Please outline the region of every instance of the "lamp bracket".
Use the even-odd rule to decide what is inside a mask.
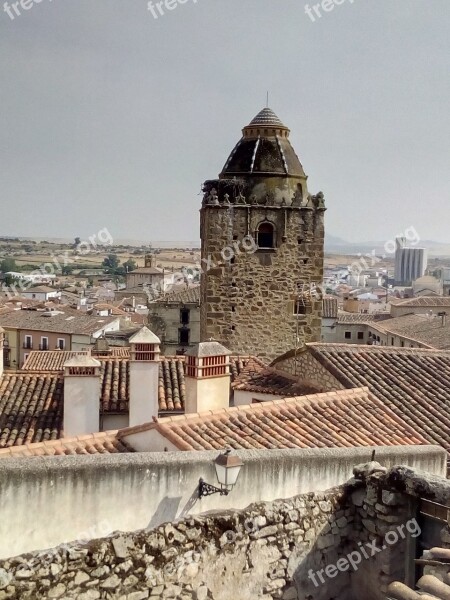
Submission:
[[[212,495],[218,493],[221,495],[228,495],[230,490],[219,488],[210,484],[206,482],[201,478],[199,481],[199,490],[198,494],[199,498]]]

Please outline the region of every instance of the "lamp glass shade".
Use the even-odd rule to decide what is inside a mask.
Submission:
[[[238,456],[232,456],[229,451],[217,458],[215,462],[215,466],[217,479],[220,485],[228,489],[232,487],[236,484],[240,471],[243,465],[243,463]]]

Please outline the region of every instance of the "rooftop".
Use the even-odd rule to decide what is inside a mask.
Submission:
[[[242,137],[233,150],[228,159],[220,176],[221,180],[235,176],[245,175],[276,175],[306,177],[303,168],[288,138],[289,130],[271,109],[265,108],[244,128]]]
[[[277,127],[286,128],[286,127],[277,116],[272,109],[266,107],[259,112],[252,120],[248,126],[260,126]]]
[[[347,389],[365,386],[402,420],[432,443],[438,444],[450,451],[450,351],[425,349],[317,343],[307,345],[308,352]]]
[[[371,323],[385,319],[391,318],[389,313],[377,313],[373,314],[357,313],[352,313],[341,311],[339,311],[338,316],[338,322],[344,324],[358,324]]]
[[[49,441],[39,442],[6,448],[0,449],[0,458],[9,458],[26,457],[76,455],[110,454],[130,452],[135,452],[132,448],[124,442],[117,438],[117,431],[110,431],[69,438],[65,438]]]
[[[309,381],[299,381],[298,377],[293,376],[279,371],[266,365],[260,359],[250,356],[240,368],[239,373],[232,384],[232,388],[236,390],[283,396],[288,396],[314,394],[323,390]]]
[[[361,388],[266,402],[197,414],[159,419],[154,423],[119,431],[118,436],[123,442],[128,435],[154,428],[179,449],[185,451],[221,449],[227,447],[238,449],[267,449],[345,447],[383,445],[410,445],[427,444],[426,440],[410,426],[399,418],[365,388]]]
[[[17,310],[0,315],[0,327],[12,329],[19,329],[29,331],[42,331],[72,334],[83,334],[90,335],[100,330],[107,325],[117,320],[120,317],[114,316],[107,316],[103,317],[87,315],[66,307],[62,307],[55,311],[49,316],[49,311],[44,310],[40,311],[36,310]]]
[[[450,315],[444,320],[440,317],[436,315],[431,316],[420,314],[409,314],[377,323],[375,328],[379,331],[388,334],[398,335],[407,338],[416,343],[422,344],[427,347],[441,349],[450,349]]]
[[[177,286],[166,293],[160,298],[154,301],[154,303],[163,304],[194,304],[199,305],[200,301],[200,285],[194,285],[192,286]]]
[[[411,298],[405,299],[401,299],[395,303],[396,306],[401,307],[413,308],[416,307],[450,307],[450,296],[422,296],[420,297]]]

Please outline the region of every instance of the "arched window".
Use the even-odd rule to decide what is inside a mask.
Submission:
[[[275,247],[275,229],[272,223],[268,222],[264,222],[259,225],[257,232],[257,243],[259,248],[267,249]]]

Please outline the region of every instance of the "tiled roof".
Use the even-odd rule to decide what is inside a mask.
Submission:
[[[63,419],[63,379],[55,374],[20,374],[4,374],[0,382],[0,448],[27,443],[38,442],[57,439],[61,435]]]
[[[313,394],[321,391],[318,386],[306,381],[299,381],[298,378],[269,367],[259,359],[254,357],[249,357],[243,364],[242,359],[238,359],[239,374],[237,372],[231,387],[236,390],[287,396]],[[233,360],[234,365],[236,368],[236,359]],[[239,368],[239,361],[242,363]]]
[[[49,293],[58,292],[59,290],[55,288],[50,287],[50,286],[41,285],[39,286],[31,287],[24,291],[23,293],[31,294],[36,293]]]
[[[422,557],[416,561],[421,567],[424,573],[417,582],[416,586],[419,591],[414,591],[409,587],[402,583],[397,581],[390,584],[387,591],[387,598],[394,600],[420,600],[425,598],[429,600],[448,600],[450,597],[450,549],[435,547],[428,550],[424,550]]]
[[[166,293],[160,298],[152,303],[167,304],[200,304],[200,288],[199,284],[194,286],[176,286]]]
[[[354,313],[350,313],[342,311],[339,311],[338,316],[338,323],[347,324],[358,324],[371,323],[377,320],[375,314]]]
[[[338,314],[338,302],[337,298],[324,298],[323,301],[323,315],[322,313],[323,318],[337,318]]]
[[[430,348],[445,349],[450,349],[450,314],[444,322],[438,315],[429,316],[421,314],[409,314],[384,321],[376,324],[376,329],[383,333],[397,335],[404,337]]]
[[[56,350],[54,351],[31,351],[28,356],[28,357],[23,366],[22,371],[29,371],[39,372],[43,371],[56,371],[54,372],[62,371],[65,362],[77,355],[87,355],[89,352],[83,352]]]
[[[150,429],[155,429],[178,448],[184,451],[221,449],[227,447],[238,449],[264,448],[269,449],[371,446],[378,445],[408,445],[427,444],[426,440],[393,413],[366,388],[362,388],[266,402],[204,413],[158,419],[154,423],[119,431],[118,435],[123,441],[130,434]]]
[[[347,388],[366,386],[392,411],[428,440],[450,450],[450,352],[438,350],[397,348],[377,346],[363,346],[339,344],[307,344],[308,350],[327,370]]]
[[[119,318],[116,316],[108,316],[104,317],[92,316],[69,309],[65,307],[60,307],[64,310],[58,309],[57,313],[52,316],[45,316],[44,311],[24,310],[20,310],[8,313],[0,316],[0,326],[7,328],[13,328],[32,331],[33,330],[72,334],[84,334],[88,335],[100,330],[107,325]]]
[[[93,306],[94,311],[109,311],[111,315],[127,315],[126,311],[122,310],[119,308],[111,304],[105,303],[98,303]]]
[[[36,372],[49,371],[62,372],[65,362],[77,355],[89,354],[87,351],[69,351],[56,350],[52,351],[31,351],[21,370]],[[111,347],[110,345],[108,358],[130,358],[130,347]],[[92,356],[97,357],[93,350]]]
[[[0,381],[0,447],[59,439],[63,434],[64,379],[62,372],[64,363],[69,359],[87,353],[80,353],[60,351],[37,351],[31,352],[24,371],[14,374],[5,374]],[[285,395],[307,393],[315,389],[300,384],[288,375],[284,375],[267,368],[259,359],[231,356],[230,361],[231,381],[240,389]],[[129,358],[96,356],[100,363],[101,390],[100,407],[103,414],[127,414],[129,409]],[[160,364],[158,398],[160,415],[183,413],[186,399],[184,368],[185,357],[164,357]],[[128,348],[118,348],[113,350],[130,354]]]
[[[132,448],[123,441],[117,438],[117,431],[103,432],[70,438],[63,438],[51,441],[40,442],[0,449],[0,458],[36,457],[41,456],[83,455],[104,454],[135,452]]]
[[[400,300],[394,304],[397,306],[404,307],[442,307],[450,307],[450,296],[446,296],[442,297],[436,296],[428,297],[430,296],[423,296],[421,297],[411,298]]]

